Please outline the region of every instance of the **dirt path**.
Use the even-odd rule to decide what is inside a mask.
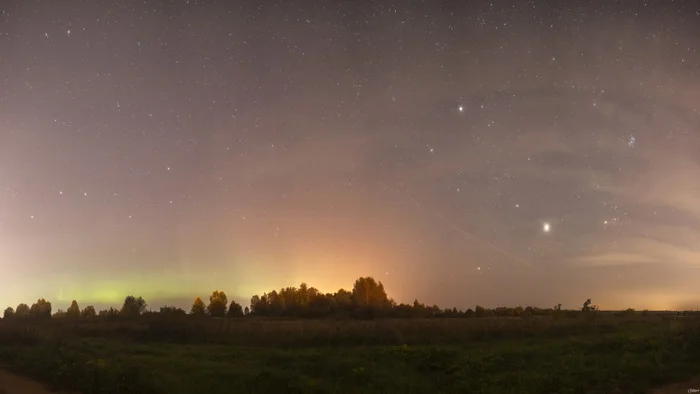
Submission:
[[[11,373],[5,370],[0,369],[0,394],[57,394],[46,389],[42,384],[20,376]]]
[[[651,394],[680,394],[693,393],[700,394],[700,376],[692,379],[685,382],[670,385],[660,388],[653,390]]]

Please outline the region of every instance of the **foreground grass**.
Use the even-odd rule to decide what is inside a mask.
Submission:
[[[253,322],[263,333],[254,328],[249,337],[222,332],[205,336],[175,334],[158,325],[122,327],[108,332],[107,327],[118,327],[118,323],[108,323],[104,326],[58,327],[0,327],[0,360],[15,370],[60,388],[76,389],[84,393],[293,393],[502,393],[645,393],[651,387],[686,379],[700,372],[700,336],[695,322],[681,322],[650,319],[591,323],[578,321],[553,323],[550,319],[534,322],[522,319],[472,320],[459,319],[370,322],[308,322],[309,328],[294,322]],[[200,330],[249,330],[241,326],[223,328],[202,323]]]

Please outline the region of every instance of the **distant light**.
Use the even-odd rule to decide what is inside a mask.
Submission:
[[[461,104],[458,108],[459,112],[463,112],[464,110],[464,108]]]
[[[546,232],[550,232],[550,224],[548,223],[544,223],[543,227],[543,231]]]

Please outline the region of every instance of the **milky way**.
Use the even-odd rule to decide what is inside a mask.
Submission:
[[[81,304],[116,305],[128,294],[143,295],[153,307],[167,303],[184,305],[219,288],[243,303],[253,294],[305,281],[325,292],[350,287],[356,277],[370,275],[382,281],[396,301],[421,300],[443,306],[554,305],[577,307],[588,297],[603,308],[698,308],[700,299],[700,5],[693,2],[564,2],[347,2],[267,1],[88,2],[4,1],[0,9],[0,302],[11,306],[45,297],[61,308],[76,298]]]

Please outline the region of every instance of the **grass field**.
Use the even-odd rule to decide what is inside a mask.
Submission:
[[[0,321],[0,362],[15,371],[56,387],[87,393],[334,393],[646,393],[650,388],[687,379],[700,373],[700,320],[696,315],[679,318],[654,314],[643,316],[638,313],[624,317],[602,314],[595,320],[551,317],[371,320],[273,320],[253,318],[231,319],[167,319],[152,317],[133,320],[95,318],[89,319],[52,319],[45,321]]]

